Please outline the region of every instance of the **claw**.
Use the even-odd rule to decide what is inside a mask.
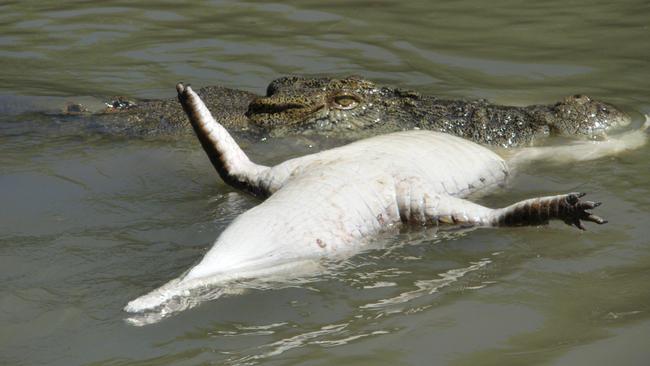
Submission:
[[[585,220],[596,223],[600,225],[607,223],[608,221],[596,215],[590,214],[585,218]]]
[[[179,94],[180,94],[184,91],[185,87],[183,83],[184,82],[179,82],[178,84],[177,82],[176,89]]]
[[[597,207],[601,205],[601,202],[583,201],[585,202],[579,202],[577,203],[577,207],[582,210],[592,209]]]

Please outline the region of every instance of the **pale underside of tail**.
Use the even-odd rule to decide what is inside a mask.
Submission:
[[[127,320],[132,324],[139,326],[154,323],[175,313],[192,308],[203,302],[213,300],[225,295],[236,294],[249,289],[284,287],[307,280],[315,273],[322,273],[324,269],[321,262],[313,260],[297,260],[281,264],[276,262],[270,267],[252,268],[228,274],[220,273],[213,276],[191,279],[187,279],[185,274],[168,282],[146,294],[131,301],[124,307],[124,311],[135,314]]]

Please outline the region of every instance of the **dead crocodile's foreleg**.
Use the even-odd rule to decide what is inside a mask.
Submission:
[[[269,193],[260,182],[260,178],[269,168],[252,162],[222,125],[215,120],[213,116],[199,97],[190,87],[179,83],[176,87],[178,94],[178,98],[201,144],[218,173],[225,182],[233,187],[247,191],[257,196],[266,197]]]

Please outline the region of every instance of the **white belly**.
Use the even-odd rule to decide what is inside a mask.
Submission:
[[[182,284],[207,279],[215,283],[272,274],[274,270],[283,271],[288,263],[329,258],[340,258],[352,255],[362,250],[368,238],[388,225],[399,223],[397,182],[410,179],[420,179],[427,182],[436,192],[461,197],[487,189],[504,181],[507,174],[507,167],[504,161],[488,149],[456,137],[428,131],[411,131],[381,136],[361,141],[339,148],[285,162],[271,169],[262,183],[273,187],[274,193],[264,202],[241,215],[223,232],[203,259],[182,278],[172,282],[179,288],[186,288]],[[166,298],[177,294],[168,284],[163,291],[157,290],[130,303],[126,310],[139,311],[156,306]]]

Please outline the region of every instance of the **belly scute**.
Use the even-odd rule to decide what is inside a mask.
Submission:
[[[226,288],[231,284],[253,279],[260,281],[315,275],[314,264],[324,260],[343,259],[367,249],[372,238],[381,231],[402,223],[413,223],[426,225],[495,226],[541,225],[554,218],[583,229],[581,220],[602,224],[606,221],[586,211],[599,206],[593,202],[580,200],[581,194],[575,193],[531,199],[500,209],[491,209],[466,200],[466,196],[484,192],[505,182],[509,174],[507,163],[491,150],[466,140],[439,132],[423,131],[399,132],[358,141],[344,146],[289,160],[274,167],[266,167],[252,163],[223,127],[217,123],[191,88],[179,84],[177,88],[180,100],[208,155],[218,153],[219,159],[210,158],[220,175],[236,185],[244,181],[247,192],[254,194],[267,187],[265,200],[237,217],[220,235],[201,261],[185,274],[163,286],[129,303],[124,310],[137,313],[163,309],[168,301],[191,295],[195,289],[219,286]],[[177,305],[167,313],[183,310]],[[211,131],[206,137],[201,131]]]

